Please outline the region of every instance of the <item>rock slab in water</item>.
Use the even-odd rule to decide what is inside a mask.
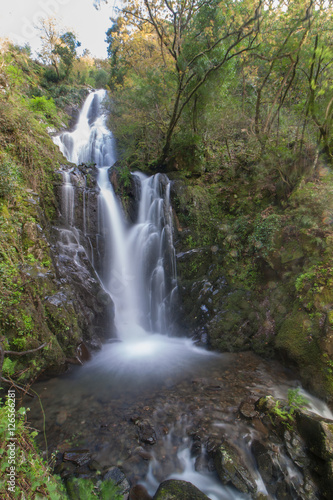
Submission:
[[[329,460],[333,459],[333,421],[327,420],[310,413],[303,410],[297,412],[297,427],[300,433],[305,440],[311,452],[313,453],[318,457],[324,460]]]
[[[88,450],[74,450],[72,451],[67,451],[65,452],[63,457],[63,461],[68,461],[73,463],[78,466],[81,466],[87,464],[91,459],[91,455]]]
[[[217,448],[214,458],[215,467],[223,484],[231,483],[240,491],[244,493],[256,492],[256,485],[255,480],[238,451],[233,445],[225,442]]]
[[[167,480],[161,483],[158,489],[153,498],[153,500],[209,500],[209,498],[196,487],[192,483],[180,480],[174,480],[170,479],[172,480]]]

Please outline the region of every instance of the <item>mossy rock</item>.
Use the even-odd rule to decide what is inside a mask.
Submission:
[[[153,500],[209,500],[209,498],[190,482],[179,480],[174,480],[170,479],[172,480],[167,480],[161,483],[158,489],[153,498]]]
[[[278,333],[276,341],[276,347],[284,352],[289,357],[297,363],[299,367],[312,365],[316,366],[320,352],[318,341],[321,332],[316,319],[311,319],[309,315],[304,310],[299,310],[289,314],[283,323]]]
[[[257,488],[255,480],[245,462],[242,458],[240,453],[231,443],[225,442],[217,448],[214,458],[214,463],[219,476],[223,484],[226,484],[230,483],[240,491],[246,494],[255,492]]]
[[[295,310],[289,314],[279,329],[276,339],[275,346],[282,356],[296,365],[300,373],[303,383],[317,394],[322,397],[328,396],[333,398],[333,383],[331,370],[323,358],[322,346],[325,342],[325,332],[320,324],[320,317],[311,317],[308,313],[303,310]]]

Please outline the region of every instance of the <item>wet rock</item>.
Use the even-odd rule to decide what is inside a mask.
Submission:
[[[64,461],[68,461],[73,463],[78,466],[81,466],[87,464],[91,459],[91,455],[88,450],[74,450],[72,451],[68,451],[64,452],[63,459]]]
[[[196,459],[195,464],[195,470],[198,472],[204,471],[211,470],[211,466],[212,464],[214,469],[215,469],[214,465],[211,463],[212,461],[208,456],[204,454],[200,454]]]
[[[139,440],[145,443],[152,445],[156,443],[156,433],[154,429],[151,425],[147,420],[136,420],[135,423],[138,427],[139,428],[138,433]]]
[[[255,418],[258,414],[255,407],[255,400],[253,400],[249,399],[249,400],[242,401],[239,407],[239,411],[240,415],[246,419],[250,419]]]
[[[103,473],[103,481],[106,481],[111,480],[117,485],[119,489],[121,494],[124,494],[129,492],[130,488],[130,486],[125,476],[121,470],[117,467],[112,467],[108,469]]]
[[[195,486],[192,483],[180,480],[167,480],[161,483],[152,500],[209,500],[207,496],[203,493]]]
[[[257,440],[254,440],[251,447],[251,450],[256,460],[258,469],[261,476],[265,484],[273,484],[274,468],[274,462],[270,450],[261,442]]]
[[[284,434],[284,440],[286,447],[288,453],[290,457],[297,466],[301,468],[309,467],[311,461],[307,453],[306,447],[304,441],[298,433],[287,430]]]
[[[214,458],[215,467],[222,482],[224,484],[232,483],[238,490],[244,493],[252,493],[256,491],[256,484],[255,479],[237,449],[230,443],[226,442],[219,446],[215,453]]]
[[[91,359],[91,355],[86,344],[83,342],[81,342],[78,346],[76,352],[77,357],[81,363],[83,363],[90,360]]]
[[[77,468],[77,467],[74,463],[70,462],[62,462],[54,468],[54,472],[59,475],[64,480],[70,477],[72,477],[75,472]]]
[[[272,396],[268,395],[270,396],[263,397],[258,400],[255,404],[255,408],[260,412],[270,412],[276,405],[277,400],[275,400]]]
[[[307,411],[299,410],[296,415],[297,427],[301,435],[304,439],[311,452],[315,454],[318,457],[324,460],[333,460],[333,421],[319,417]]]
[[[201,453],[201,451],[202,447],[201,442],[199,437],[193,441],[191,448],[191,456],[194,457],[198,457]]]
[[[310,454],[311,463],[309,468],[315,475],[317,479],[317,483],[324,498],[331,499],[333,488],[333,421],[328,419],[324,419],[305,410],[297,410],[296,415],[297,429],[303,438],[308,448],[313,455]]]
[[[141,446],[134,450],[135,455],[136,454],[139,455],[142,459],[147,460],[151,460],[152,458],[152,454],[147,451],[142,447]]]
[[[102,468],[100,464],[95,460],[91,460],[88,464],[88,466],[89,470],[94,471],[100,471]]]
[[[263,442],[256,440],[252,441],[251,450],[256,460],[258,470],[269,494],[274,497],[277,496],[277,491],[279,488],[279,494],[278,498],[288,498],[293,498],[287,495],[287,488],[285,482],[285,475],[281,467],[278,459],[280,448],[275,442],[275,439],[270,440]]]
[[[133,486],[130,490],[128,500],[152,500],[152,498],[149,494],[147,490],[144,486],[138,484],[138,485]]]

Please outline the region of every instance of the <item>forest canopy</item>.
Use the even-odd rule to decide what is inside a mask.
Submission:
[[[184,156],[194,159],[205,148],[217,141],[225,143],[232,139],[233,129],[242,130],[247,155],[253,161],[268,152],[279,159],[276,167],[282,180],[290,189],[304,173],[305,165],[304,156],[311,157],[311,168],[316,168],[318,156],[322,153],[330,163],[332,159],[333,75],[332,1],[306,1],[209,1],[127,0],[107,33],[114,128],[117,137],[121,139],[123,157],[131,166],[141,161],[165,167],[185,161]]]

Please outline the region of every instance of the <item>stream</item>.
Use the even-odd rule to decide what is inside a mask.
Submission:
[[[99,274],[104,289],[110,296],[114,305],[117,339],[111,339],[82,366],[73,367],[64,375],[34,384],[33,388],[40,396],[45,414],[48,453],[63,452],[73,448],[88,450],[102,467],[120,466],[131,484],[142,483],[152,496],[161,482],[168,478],[180,478],[193,483],[212,500],[251,498],[232,487],[221,485],[209,454],[210,450],[226,439],[237,447],[256,478],[257,489],[270,499],[250,451],[253,438],[263,438],[265,430],[258,417],[248,421],[240,416],[239,407],[269,394],[286,399],[288,388],[300,386],[294,374],[275,362],[267,362],[252,353],[228,354],[215,353],[196,346],[191,339],[177,336],[177,327],[172,322],[171,312],[177,302],[177,283],[175,254],[172,238],[172,215],[169,196],[170,182],[164,174],[147,177],[140,173],[133,173],[140,197],[135,225],[127,222],[109,179],[109,168],[116,160],[113,137],[106,125],[106,114],[102,104],[106,91],[100,90],[91,93],[85,102],[74,131],[61,133],[54,140],[68,160],[77,164],[93,162],[98,166],[99,204],[99,231],[106,243]],[[71,173],[63,171],[62,207],[64,226],[60,232],[59,246],[61,253],[75,259],[75,252],[83,250],[75,229]],[[34,427],[41,431],[45,420],[36,397],[26,403],[30,408],[29,419]],[[330,411],[323,403],[308,395],[310,407],[321,415],[332,418]],[[46,446],[42,431],[37,441],[43,450]]]

